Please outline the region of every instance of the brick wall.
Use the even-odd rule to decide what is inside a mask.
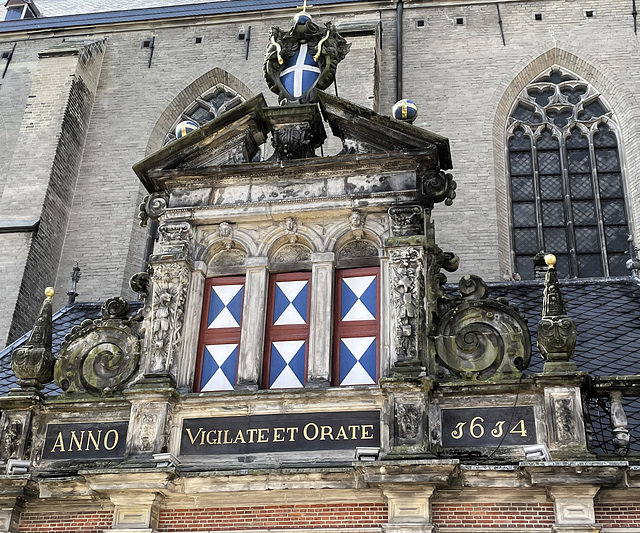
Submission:
[[[640,503],[633,503],[628,502],[624,503],[595,503],[595,513],[596,523],[600,524],[605,528],[640,528]]]
[[[387,505],[376,503],[356,503],[354,504],[335,504],[235,507],[195,509],[173,509],[161,511],[158,530],[162,532],[191,531],[248,530],[311,528],[369,528],[379,526],[387,521]]]
[[[18,531],[22,533],[100,533],[106,529],[110,529],[114,514],[110,511],[81,511],[79,512],[74,512],[54,514],[50,512],[26,512],[22,514]]]
[[[554,516],[553,503],[471,503],[457,502],[445,503],[432,503],[432,522],[440,527],[458,528],[456,527],[475,528],[504,527],[531,527],[550,526],[554,524]]]

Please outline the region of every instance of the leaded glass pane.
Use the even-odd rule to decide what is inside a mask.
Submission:
[[[531,145],[530,138],[526,136],[521,128],[514,129],[514,135],[510,138],[509,143],[509,151],[530,151]]]
[[[523,178],[514,178],[511,180],[512,188],[512,200],[516,201],[520,201],[525,200],[533,201],[535,198],[533,183],[533,177],[525,177]]]
[[[575,229],[576,251],[579,253],[600,253],[600,245],[598,240],[597,227],[582,227]]]
[[[595,212],[595,207],[593,201],[573,201],[572,204],[574,224],[579,225],[595,225],[596,221]]]
[[[200,124],[206,123],[214,118],[210,111],[201,106],[200,106],[193,110],[188,113],[191,118]]]
[[[601,202],[603,214],[603,217],[605,225],[618,224],[626,224],[626,218],[624,206],[624,202],[621,198],[617,200],[604,200]]]
[[[570,173],[574,174],[591,172],[590,154],[588,149],[578,150],[573,149],[567,152],[568,165],[568,169]]]
[[[616,148],[612,149],[601,148],[596,150],[596,160],[597,168],[598,172],[616,172],[620,170],[617,152]]]
[[[520,103],[514,112],[513,115],[516,119],[526,123],[537,123],[541,122],[540,117],[536,118],[535,109],[531,106],[524,103]]]
[[[534,203],[513,203],[513,209],[514,227],[536,227],[535,207]]]
[[[599,117],[605,114],[606,112],[604,108],[598,99],[590,103],[585,106],[583,111],[580,116],[580,120],[587,120]]]
[[[602,147],[617,148],[618,145],[616,136],[606,124],[602,124],[598,127],[598,131],[594,135],[594,145],[598,148]]]
[[[533,88],[528,91],[530,96],[534,98],[539,105],[544,107],[549,104],[550,99],[555,93],[554,89],[549,88],[543,89]]]
[[[543,224],[546,226],[565,226],[564,207],[563,202],[546,202],[542,205],[543,219]]]
[[[568,110],[564,109],[562,110],[551,110],[547,111],[547,116],[552,119],[554,124],[560,128],[564,128],[568,123],[568,120],[572,117],[572,112]]]
[[[536,144],[539,150],[558,150],[558,140],[552,136],[551,132],[547,129],[545,129],[542,134],[537,140]]]
[[[540,179],[541,199],[546,200],[562,200],[564,196],[562,188],[562,180],[561,176],[541,176]]]
[[[619,252],[624,253],[628,250],[627,233],[627,226],[609,226],[605,228],[606,244],[606,248],[608,252]]]
[[[609,256],[609,276],[629,276],[629,271],[625,266],[628,259],[628,255],[624,254],[613,254]]]
[[[556,254],[556,268],[558,273],[558,277],[562,279],[569,277],[569,256],[565,254]]]
[[[623,194],[620,174],[609,174],[599,173],[598,177],[600,193],[601,198],[622,198]]]
[[[579,199],[588,199],[593,198],[593,194],[592,179],[591,175],[571,175],[570,179],[571,197]]]
[[[545,228],[543,230],[545,251],[556,254],[568,251],[565,228]]]
[[[565,87],[561,89],[561,93],[573,104],[577,104],[581,101],[582,97],[587,91],[587,87],[582,86],[578,86],[574,88],[569,87]]]
[[[538,154],[538,166],[540,174],[542,175],[561,174],[560,159],[560,154],[556,151],[552,152],[548,151],[540,152]]]
[[[539,248],[537,238],[537,231],[533,228],[523,229],[517,229],[514,231],[515,241],[515,249],[517,254],[534,254],[538,252]]]
[[[566,140],[566,144],[567,148],[571,149],[578,148],[585,148],[588,150],[589,145],[588,140],[585,136],[583,136],[578,128],[574,128],[571,130],[571,134]]]
[[[528,152],[510,152],[510,167],[512,176],[527,175],[531,175],[533,171],[531,161],[531,154]]]
[[[599,277],[603,276],[601,260],[600,254],[595,254],[583,255],[581,254],[577,256],[578,264],[579,276],[584,277]]]
[[[527,280],[534,279],[534,271],[533,264],[534,256],[520,256],[520,255],[516,257],[516,271],[520,274],[521,278]]]

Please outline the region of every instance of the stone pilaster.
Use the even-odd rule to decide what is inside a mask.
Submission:
[[[115,506],[114,511],[112,529],[106,532],[129,533],[155,533],[157,529],[159,517],[160,508],[163,498],[162,494],[154,493],[138,493],[122,493],[110,494],[109,497]]]
[[[331,381],[330,371],[331,367],[332,327],[326,323],[327,317],[332,317],[333,301],[334,265],[335,253],[313,253],[312,258],[312,273],[310,327],[308,364],[307,387],[327,387]]]
[[[159,453],[167,448],[169,437],[168,432],[172,426],[170,422],[173,411],[173,406],[177,398],[175,390],[169,389],[162,391],[155,390],[135,389],[124,392],[131,405],[130,418],[127,439],[127,455],[139,455],[150,456],[155,453]]]
[[[547,414],[546,419],[548,438],[547,444],[553,460],[567,460],[584,459],[590,457],[586,445],[586,436],[580,387],[566,384],[555,386],[547,386],[544,390],[544,398]]]
[[[243,316],[241,332],[241,344],[239,352],[237,382],[237,389],[257,390],[260,380],[264,347],[268,275],[268,259],[261,257],[253,257],[246,260],[246,271],[243,310]]]
[[[594,486],[577,485],[575,486],[566,485],[561,487],[550,487],[549,494],[554,504],[555,522],[553,530],[559,533],[596,533],[601,530],[602,526],[595,523],[594,498],[600,487]]]

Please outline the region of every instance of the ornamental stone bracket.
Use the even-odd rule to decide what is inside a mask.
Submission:
[[[161,494],[154,492],[141,492],[130,493],[132,492],[112,493],[108,495],[114,506],[113,521],[111,530],[105,530],[105,533],[156,533],[159,519],[160,507],[164,498]]]
[[[386,533],[431,533],[437,528],[432,524],[431,511],[431,500],[436,488],[430,485],[414,486],[402,488],[398,487],[383,487],[382,491],[388,503],[388,524],[381,526]]]
[[[594,498],[601,487],[593,486],[578,485],[574,486],[551,487],[548,492],[554,504],[555,520],[553,531],[560,533],[594,533],[600,531],[602,526],[595,522]]]

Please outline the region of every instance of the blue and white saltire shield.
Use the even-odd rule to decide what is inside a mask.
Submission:
[[[294,97],[298,98],[308,91],[314,84],[319,76],[320,70],[318,64],[308,50],[308,43],[302,43],[295,55],[285,63],[285,67],[280,74],[281,81],[286,90]]]

